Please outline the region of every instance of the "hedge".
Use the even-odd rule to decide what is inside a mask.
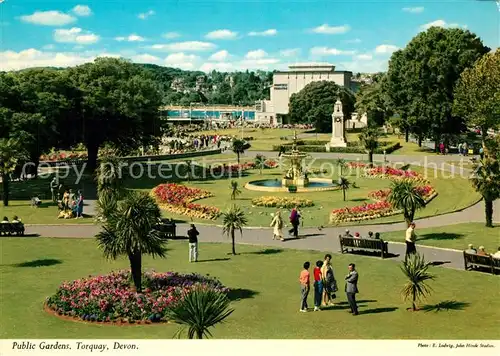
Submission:
[[[367,153],[363,146],[356,145],[358,146],[338,147],[331,147],[329,152],[342,153],[358,153],[365,154]],[[376,154],[383,154],[385,149],[387,155],[402,147],[399,142],[388,142],[387,144],[378,148],[373,152]],[[300,145],[300,151],[305,152],[326,152],[326,143],[322,145]],[[283,145],[273,145],[273,151],[280,151],[281,146],[285,148],[285,150],[291,148],[291,145],[287,144]]]

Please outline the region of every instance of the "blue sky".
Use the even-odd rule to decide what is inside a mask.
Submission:
[[[372,72],[386,69],[388,59],[394,50],[404,47],[412,37],[430,25],[466,28],[480,36],[488,47],[497,48],[500,42],[500,8],[494,1],[454,0],[426,1],[385,1],[331,0],[325,1],[303,0],[287,1],[197,0],[134,1],[130,0],[70,1],[22,0],[0,0],[0,70],[8,70],[47,65],[70,66],[90,61],[101,55],[125,57],[137,62],[145,62],[187,69],[208,71],[215,69],[226,71],[253,69],[285,69],[290,63],[327,62],[336,65],[338,70],[365,71]]]

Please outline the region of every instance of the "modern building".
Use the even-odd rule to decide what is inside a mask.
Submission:
[[[313,82],[322,81],[330,81],[340,86],[351,88],[352,84],[352,72],[348,71],[336,71],[334,65],[328,64],[298,64],[294,65],[290,65],[288,71],[283,71],[275,72],[273,76],[273,83],[270,89],[270,100],[264,100],[256,103],[256,113],[255,120],[258,122],[264,122],[272,124],[276,122],[276,115],[284,115],[289,113],[289,102],[292,95],[301,91],[307,85]]]

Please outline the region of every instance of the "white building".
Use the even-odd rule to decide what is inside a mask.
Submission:
[[[256,103],[255,121],[258,122],[273,124],[277,123],[277,114],[289,114],[289,100],[292,95],[301,91],[307,85],[313,82],[320,81],[331,81],[338,85],[350,88],[351,84],[352,72],[348,71],[335,71],[335,66],[328,64],[299,64],[295,65],[290,65],[288,71],[283,71],[274,73],[273,78],[273,84],[270,90],[270,100],[264,100]]]

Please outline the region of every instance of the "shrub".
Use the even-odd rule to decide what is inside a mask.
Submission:
[[[254,198],[252,201],[252,205],[259,206],[267,207],[288,208],[292,208],[296,206],[303,207],[310,207],[315,205],[312,200],[296,198],[291,198],[272,196],[263,196],[258,198]]]

